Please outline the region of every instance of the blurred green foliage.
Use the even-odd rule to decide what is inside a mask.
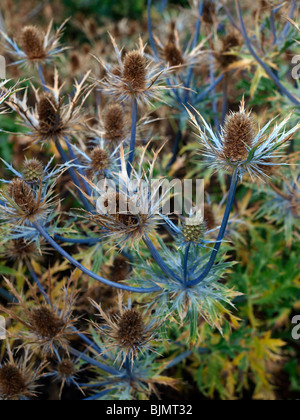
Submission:
[[[144,10],[145,0],[125,0],[127,1],[119,0],[63,0],[68,12],[72,15],[77,12],[81,12],[92,16],[93,14],[94,18],[99,17],[99,18],[104,17],[110,18],[119,19],[123,17],[129,17],[133,19],[139,19],[143,13]]]

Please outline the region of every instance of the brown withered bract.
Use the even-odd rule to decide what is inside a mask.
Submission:
[[[44,49],[44,36],[36,27],[32,26],[27,26],[23,28],[21,35],[21,46],[30,61],[38,61],[46,59],[46,53]]]
[[[104,118],[104,127],[105,133],[104,135],[106,140],[113,142],[114,144],[119,143],[124,140],[125,121],[124,116],[124,112],[123,107],[119,104],[111,104],[105,109]]]
[[[233,162],[239,162],[243,161],[247,159],[249,154],[249,148],[251,148],[256,134],[255,131],[255,124],[253,119],[250,113],[246,113],[242,107],[239,112],[233,112],[227,115],[224,126],[224,155],[228,158]]]
[[[32,215],[38,210],[37,203],[34,193],[24,180],[20,178],[15,178],[11,183],[9,187],[9,192],[10,196],[22,211],[24,213],[27,215]]]
[[[182,53],[175,43],[176,42],[169,41],[165,46],[163,52],[164,57],[165,61],[170,65],[168,66],[179,66],[183,64],[184,64],[184,59]]]
[[[202,17],[204,22],[208,24],[212,24],[213,23],[213,19],[215,15],[216,11],[216,8],[214,2],[211,0],[205,0],[204,2],[203,13]]]
[[[0,368],[0,395],[3,395],[7,399],[13,399],[23,394],[26,389],[26,380],[18,367],[11,364],[6,364]]]
[[[103,149],[101,147],[97,147],[92,150],[92,151],[90,155],[91,161],[89,165],[89,168],[86,175],[91,176],[104,172],[104,170],[108,168],[110,162],[108,153]]]
[[[18,239],[13,239],[9,241],[5,244],[5,250],[4,254],[8,259],[13,261],[30,259],[31,257],[35,257],[38,255],[38,251],[35,243],[33,242],[27,242],[24,238],[20,238]]]
[[[130,265],[128,259],[121,255],[118,255],[114,260],[113,264],[110,268],[110,272],[109,274],[110,280],[114,281],[115,282],[119,282],[125,280],[130,272]]]
[[[52,311],[46,306],[41,306],[30,311],[29,318],[29,322],[32,328],[38,336],[44,339],[52,339],[56,337],[62,330],[64,328],[65,324],[62,319],[58,316],[56,312]]]
[[[124,59],[124,71],[123,76],[125,80],[131,87],[133,91],[142,91],[146,89],[146,78],[147,72],[146,67],[147,63],[145,57],[143,57],[139,51],[132,51],[127,53]]]
[[[70,359],[64,359],[60,361],[57,366],[57,370],[58,374],[62,377],[72,377],[75,373],[75,367],[73,363]]]
[[[40,131],[48,135],[52,135],[50,134],[57,135],[61,133],[62,127],[62,121],[61,121],[59,105],[57,103],[52,93],[45,93],[40,99],[37,109],[39,120],[39,127]]]
[[[221,66],[221,67],[225,68],[232,64],[233,63],[238,60],[237,56],[233,54],[230,54],[230,51],[237,47],[241,46],[241,40],[237,34],[233,32],[231,32],[225,36],[221,39],[222,47],[220,52],[216,54],[217,61],[218,61]]]
[[[138,311],[134,310],[126,310],[118,320],[118,327],[115,338],[119,343],[121,348],[122,346],[130,348],[134,350],[142,343],[147,339],[147,335],[143,321],[142,315]]]

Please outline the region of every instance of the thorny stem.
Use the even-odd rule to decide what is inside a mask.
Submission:
[[[85,267],[76,260],[53,240],[45,230],[43,227],[36,223],[32,225],[44,238],[51,246],[72,264],[80,270],[85,274],[86,274],[95,280],[102,283],[107,285],[118,289],[136,293],[152,293],[160,291],[160,287],[146,288],[140,288],[128,286],[123,284],[119,284],[112,281],[106,279],[94,273]]]
[[[47,84],[46,84],[43,72],[42,66],[40,65],[39,64],[37,68],[39,76],[39,77],[42,84],[43,88],[47,93],[49,90],[47,87]]]
[[[204,0],[202,0],[199,4],[198,9],[198,13],[199,15],[196,23],[195,32],[192,44],[192,50],[196,47],[199,39],[201,27],[201,18],[203,14],[204,6]],[[191,83],[194,69],[194,65],[192,64],[191,64],[188,69],[187,81],[186,88],[190,88]],[[189,97],[189,92],[187,89],[185,100],[185,104],[187,105]]]
[[[81,181],[83,184],[87,194],[90,196],[91,194],[91,189],[87,182],[85,180],[85,175],[82,169],[78,168],[77,169],[78,172],[81,176]],[[68,148],[69,153],[70,157],[74,162],[75,163],[79,163],[78,159],[73,150],[72,147],[67,138],[65,138],[65,142]]]
[[[190,287],[197,285],[205,279],[209,273],[214,264],[219,250],[222,242],[224,238],[229,219],[235,196],[239,178],[239,174],[237,168],[233,175],[231,180],[231,184],[227,200],[226,208],[221,226],[216,243],[213,250],[209,261],[206,267],[199,277],[192,281],[187,284]]]
[[[102,240],[101,238],[66,238],[56,234],[55,233],[54,238],[57,240],[63,242],[72,244],[87,245],[94,245],[103,241]]]
[[[81,188],[79,180],[73,167],[68,167],[68,171],[72,180],[77,187],[78,193],[82,202],[84,206],[87,211],[91,211],[92,207],[87,199],[80,190]],[[64,163],[67,163],[69,159],[66,153],[61,145],[59,140],[57,139],[55,142],[56,147]]]
[[[203,92],[198,95],[195,100],[195,104],[197,104],[201,102],[207,95],[213,91],[214,91],[215,88],[224,78],[225,77],[224,74],[222,74]]]
[[[268,66],[258,55],[254,49],[248,36],[243,18],[242,13],[241,6],[239,0],[235,0],[239,19],[241,27],[241,32],[246,44],[248,49],[257,62],[261,65],[268,75],[273,81],[276,85],[286,96],[293,103],[298,106],[300,105],[300,100],[297,99],[293,94],[289,92],[287,88],[283,85],[275,74]]]
[[[136,140],[137,122],[137,116],[138,108],[137,99],[133,97],[132,102],[132,117],[131,134],[130,149],[128,161],[127,165],[127,169],[128,177],[130,177],[132,169],[132,166],[134,158]]]
[[[150,239],[146,234],[143,238],[143,239],[151,254],[154,259],[163,272],[168,276],[173,279],[177,281],[182,282],[182,281],[167,265],[163,260]]]
[[[151,14],[151,10],[152,0],[147,0],[147,23],[148,27],[149,41],[152,49],[156,58],[158,58],[158,54],[154,40],[153,36],[152,25]]]
[[[27,261],[27,267],[29,271],[32,278],[38,287],[38,288],[40,292],[44,297],[48,304],[50,305],[50,300],[48,296],[38,278],[34,270],[30,261]]]
[[[182,133],[180,127],[177,132],[173,148],[173,152],[172,157],[168,165],[167,169],[168,169],[175,163],[179,150],[179,144],[182,137]]]
[[[188,275],[188,260],[191,244],[191,242],[189,242],[186,248],[185,253],[183,268],[184,270],[184,281],[185,285],[187,283]]]
[[[70,352],[70,353],[84,361],[110,374],[120,376],[121,372],[116,369],[113,368],[105,365],[98,361],[75,349],[71,347],[68,347],[68,349]]]

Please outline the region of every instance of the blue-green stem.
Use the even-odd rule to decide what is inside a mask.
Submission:
[[[36,223],[32,225],[44,238],[50,245],[74,266],[95,280],[103,284],[122,290],[138,293],[152,293],[160,291],[160,289],[158,286],[151,288],[143,288],[133,287],[122,284],[116,283],[112,281],[106,279],[94,273],[85,267],[76,260],[68,253],[55,242],[45,230],[43,227]]]
[[[93,210],[91,205],[88,200],[81,191],[81,187],[80,182],[73,167],[68,167],[68,171],[72,180],[77,188],[80,199],[82,203],[87,211],[91,211]],[[60,143],[61,142],[57,139],[55,142],[56,147],[64,163],[67,163],[69,160],[67,155]]]
[[[154,40],[152,28],[151,9],[152,4],[152,0],[147,0],[147,18],[148,32],[150,45],[156,58],[158,58],[158,54]]]
[[[163,272],[168,276],[174,280],[181,282],[183,281],[167,266],[167,265],[163,260],[150,239],[146,234],[143,238],[143,239],[151,254],[154,259]]]
[[[75,349],[71,347],[68,347],[69,352],[75,356],[80,358],[82,360],[110,374],[120,376],[121,372],[116,369],[109,366],[107,366],[100,362]]]
[[[219,250],[222,242],[224,238],[229,219],[232,208],[234,201],[237,187],[239,178],[239,173],[237,168],[233,175],[231,180],[231,184],[227,200],[226,208],[221,226],[216,243],[210,257],[210,259],[205,269],[198,278],[188,283],[188,286],[191,287],[196,285],[202,282],[208,275],[214,264]]]
[[[131,174],[135,151],[136,138],[137,126],[137,117],[138,107],[137,100],[134,96],[132,99],[132,116],[131,135],[130,148],[127,166],[127,171],[129,178]]]
[[[183,269],[184,271],[184,283],[187,283],[188,277],[188,261],[189,255],[191,244],[191,242],[189,242],[186,247],[184,259]]]

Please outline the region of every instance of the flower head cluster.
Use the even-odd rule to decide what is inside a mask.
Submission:
[[[165,201],[169,194],[168,188],[161,194],[160,189],[163,184],[164,180],[153,180],[153,174],[155,163],[160,151],[155,154],[148,173],[144,170],[143,165],[146,149],[142,155],[138,171],[133,170],[130,177],[128,175],[124,151],[122,144],[120,150],[121,165],[122,171],[118,174],[120,179],[116,179],[117,184],[115,184],[111,188],[108,179],[100,189],[97,185],[90,184],[98,197],[97,202],[97,212],[94,214],[90,214],[90,220],[97,224],[102,230],[102,234],[117,242],[117,244],[123,247],[126,245],[137,246],[144,236],[151,232],[161,220],[160,211]]]
[[[112,316],[109,316],[96,302],[92,301],[95,308],[99,311],[100,315],[104,320],[104,324],[100,324],[93,322],[93,325],[103,338],[104,344],[106,351],[115,354],[115,359],[117,360],[121,359],[122,366],[128,359],[132,363],[140,354],[146,351],[152,350],[151,343],[154,339],[158,328],[159,328],[159,323],[146,323],[145,318],[142,313],[130,306],[124,307],[121,296],[119,294],[119,313]]]
[[[17,61],[15,61],[14,65],[38,64],[42,64],[50,61],[56,57],[67,48],[60,45],[60,39],[63,33],[67,20],[56,30],[55,34],[52,34],[52,22],[50,23],[46,33],[34,26],[26,26],[22,29],[19,42],[17,42],[9,37],[5,32],[1,32],[6,44],[7,51],[14,56]]]
[[[76,294],[65,288],[56,303],[58,307],[54,307],[52,300],[52,296],[48,299],[38,296],[33,286],[25,279],[29,289],[28,296],[22,297],[11,283],[6,278],[6,282],[10,291],[16,299],[18,303],[13,309],[9,309],[1,305],[0,309],[12,319],[24,326],[24,330],[20,334],[24,344],[30,347],[32,350],[46,354],[56,354],[58,349],[63,348],[68,354],[68,344],[72,334],[72,327],[76,321],[72,314],[72,310],[75,300]]]
[[[184,250],[179,250],[175,252],[167,247],[162,240],[160,241],[161,247],[160,254],[169,267],[170,267],[177,278],[167,277],[157,266],[151,265],[146,262],[141,261],[136,266],[135,274],[132,278],[136,280],[138,285],[142,281],[144,285],[150,286],[157,285],[161,287],[162,291],[158,293],[155,300],[150,304],[159,309],[157,316],[165,314],[166,312],[178,315],[181,323],[187,318],[193,323],[197,322],[199,316],[203,317],[207,323],[214,327],[218,328],[222,333],[222,325],[225,314],[230,315],[230,311],[225,305],[233,307],[232,300],[241,294],[228,288],[220,282],[220,278],[226,271],[230,267],[230,263],[220,262],[212,267],[209,273],[204,280],[193,286],[189,286],[189,282],[196,280],[203,271],[210,257],[210,252],[205,251],[202,247],[191,244],[187,261]]]
[[[25,355],[17,360],[9,346],[7,346],[7,353],[8,357],[7,360],[0,363],[0,400],[9,400],[13,401],[18,400],[28,400],[31,398],[36,397],[37,393],[36,389],[38,387],[37,383],[41,376],[41,373],[44,367],[42,364],[39,369],[34,369],[34,363],[31,362],[31,355],[29,355],[29,349],[25,350]]]
[[[106,77],[98,83],[102,86],[101,90],[109,96],[113,96],[122,102],[135,98],[138,102],[143,103],[150,104],[152,99],[159,100],[161,96],[161,92],[166,88],[162,83],[166,75],[170,71],[170,67],[162,70],[158,64],[154,64],[145,57],[145,48],[141,40],[138,49],[124,54],[117,46],[115,40],[111,37],[112,42],[114,47],[117,59],[117,66],[111,69],[109,65],[99,58],[99,61],[106,71]]]
[[[25,125],[30,131],[27,135],[31,138],[33,142],[39,142],[43,144],[46,142],[59,140],[67,137],[70,138],[77,132],[79,125],[83,123],[82,106],[92,90],[91,86],[86,85],[86,81],[89,76],[89,73],[85,75],[79,83],[75,81],[74,95],[65,102],[65,98],[61,93],[64,84],[59,86],[58,73],[55,69],[54,86],[47,86],[47,92],[40,93],[35,89],[36,103],[35,109],[30,108],[27,103],[27,90],[21,100],[15,95],[9,100],[8,105],[19,114]]]
[[[257,127],[251,113],[247,112],[245,108],[245,102],[243,98],[239,112],[232,112],[227,115],[225,123],[221,130],[220,135],[214,133],[211,127],[195,109],[195,114],[189,111],[192,126],[196,129],[196,133],[199,138],[201,146],[209,164],[217,170],[223,169],[228,171],[237,170],[241,177],[248,172],[252,178],[254,176],[261,178],[268,176],[269,168],[280,163],[276,161],[280,156],[279,152],[285,148],[288,142],[299,128],[298,124],[290,130],[286,132],[286,127],[292,115],[288,115],[279,125],[276,125],[271,133],[267,135],[267,131],[274,120],[267,123],[261,130]],[[197,120],[196,115],[200,117],[202,125],[200,126]]]

